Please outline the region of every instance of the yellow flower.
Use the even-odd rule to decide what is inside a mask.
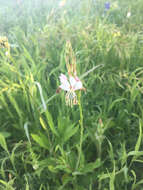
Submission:
[[[8,41],[7,37],[0,37],[0,47],[5,48],[9,47],[8,46]]]
[[[0,36],[0,48],[4,48],[8,51],[6,51],[6,55],[7,57],[10,52],[10,46],[8,42],[8,38],[4,36]]]
[[[113,2],[111,6],[113,9],[117,9],[119,6],[117,1],[116,1],[114,2]]]
[[[120,31],[117,31],[113,32],[113,37],[120,37],[121,35]]]

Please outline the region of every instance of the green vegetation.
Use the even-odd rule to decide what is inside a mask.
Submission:
[[[143,16],[142,12],[143,8],[143,0],[122,0],[118,1],[110,0],[110,9],[104,7],[105,0],[67,0],[64,6],[59,6],[59,0],[32,0],[14,1],[10,0],[6,1],[1,0],[0,9],[0,36],[6,36],[10,45],[10,54],[6,56],[4,47],[0,47],[0,170],[0,190],[143,190],[143,185],[143,108]],[[68,75],[66,66],[67,58],[73,61],[76,56],[77,74],[81,79],[87,91],[77,92],[78,104],[71,107],[66,105],[65,100],[65,91],[56,92],[60,84],[59,77],[61,73]],[[72,54],[70,54],[67,48],[67,41],[72,45]],[[131,15],[126,16],[130,11]]]

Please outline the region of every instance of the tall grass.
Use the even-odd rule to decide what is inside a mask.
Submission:
[[[77,0],[67,0],[63,7],[59,7],[59,1],[25,0],[26,1],[13,2],[9,0],[1,5],[0,19],[0,28],[1,36],[7,36],[11,47],[10,56],[6,56],[4,49],[0,48],[0,149],[0,189],[5,190],[68,190],[96,190],[141,190],[143,187],[143,151],[142,136],[143,116],[142,101],[143,85],[143,66],[142,68],[143,57],[142,53],[143,47],[142,41],[143,37],[142,28],[142,21],[143,17],[141,13],[143,5],[142,0],[132,1],[110,1],[111,6],[109,10],[105,11],[104,5],[105,1],[93,0],[87,0],[83,1]],[[79,104],[72,107],[65,105],[65,92],[55,93],[60,84],[59,79],[60,73],[68,74],[66,67],[66,56],[72,59],[75,55],[78,75],[82,81],[86,91],[78,94],[79,98]],[[74,55],[68,54],[67,47],[67,40],[71,43]],[[126,17],[129,10],[132,16]]]

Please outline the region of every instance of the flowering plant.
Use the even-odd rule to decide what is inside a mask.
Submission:
[[[67,91],[65,99],[66,99],[66,104],[71,106],[76,104],[78,103],[77,99],[77,95],[76,95],[75,91],[79,90],[83,90],[84,89],[82,83],[76,75],[76,77],[70,76],[69,77],[69,81],[68,78],[65,76],[67,75],[61,74],[59,78],[60,78],[61,85],[58,87],[64,90],[65,91]]]
[[[106,11],[108,11],[110,8],[110,2],[105,2],[104,6]]]
[[[69,51],[71,58],[72,57],[70,61],[69,57],[66,57],[67,64],[66,64],[68,72],[68,78],[66,75],[62,74],[60,75],[59,80],[60,78],[60,83],[61,83],[59,87],[61,89],[67,92],[65,97],[66,103],[67,105],[72,106],[77,104],[78,103],[77,96],[75,91],[80,90],[85,90],[85,88],[83,88],[82,82],[80,80],[77,75],[76,67],[76,63],[75,58],[73,54],[73,52],[70,42],[67,42],[67,47]]]
[[[8,42],[8,38],[4,36],[0,36],[0,48],[5,49],[6,50],[5,55],[8,56],[10,52],[10,44]]]

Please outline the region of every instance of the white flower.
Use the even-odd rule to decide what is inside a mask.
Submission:
[[[6,50],[5,55],[8,56],[9,54],[8,50],[7,52]]]
[[[127,14],[127,18],[129,18],[131,16],[131,12],[128,12]]]
[[[66,1],[67,0],[62,0],[61,2],[60,0],[59,6],[62,7],[65,5]]]
[[[76,77],[75,78],[72,76],[69,77],[69,82],[67,78],[64,74],[61,74],[59,78],[60,78],[61,85],[59,87],[64,90],[67,91],[72,91],[70,90],[74,91],[79,90],[83,88],[82,83],[79,79],[80,78]]]
[[[74,104],[77,104],[77,97],[75,91],[78,90],[82,90],[83,88],[82,82],[81,82],[77,76],[76,77],[70,76],[69,77],[69,81],[67,78],[64,74],[61,74],[59,78],[60,78],[61,85],[58,87],[64,90],[65,91],[67,91],[66,98],[66,103],[71,106]]]

